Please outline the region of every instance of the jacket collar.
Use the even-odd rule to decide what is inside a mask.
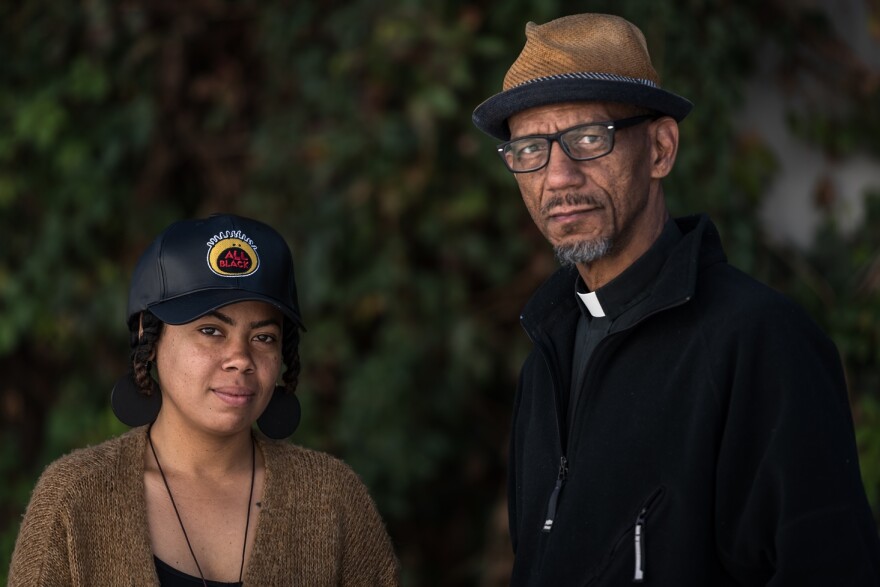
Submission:
[[[594,292],[586,293],[587,287],[581,278],[576,279],[576,295],[591,307],[590,315],[608,318],[612,322],[629,309],[635,307],[643,300],[649,297],[653,285],[675,246],[682,239],[682,234],[676,222],[670,218],[665,224],[660,234],[646,252],[637,259],[619,275]],[[587,306],[581,309],[586,314]]]
[[[621,323],[615,326],[614,331],[631,326],[644,317],[665,308],[685,303],[693,297],[696,287],[696,280],[700,269],[714,263],[726,262],[718,231],[707,215],[701,214],[679,218],[675,221],[682,233],[682,238],[670,253],[664,266],[652,285],[649,298],[646,302],[643,311],[622,317]],[[553,273],[538,289],[526,305],[520,317],[521,324],[533,340],[543,332],[552,332],[560,318],[569,321],[571,313],[579,311],[578,302],[573,292],[573,285],[579,274],[575,266],[565,266]]]

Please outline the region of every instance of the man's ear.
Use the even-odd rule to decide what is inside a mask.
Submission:
[[[679,130],[677,122],[672,117],[664,116],[651,123],[650,131],[651,135],[652,163],[652,179],[660,179],[666,177],[671,171],[674,165],[677,153],[679,140]]]

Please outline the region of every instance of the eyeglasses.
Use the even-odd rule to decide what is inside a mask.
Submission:
[[[527,136],[503,143],[497,146],[498,153],[509,170],[514,173],[523,173],[536,171],[546,166],[549,161],[552,142],[558,142],[567,156],[576,161],[585,161],[599,158],[611,152],[614,146],[615,130],[633,126],[645,121],[655,119],[656,115],[642,115],[619,120],[584,124],[566,129],[554,134]]]

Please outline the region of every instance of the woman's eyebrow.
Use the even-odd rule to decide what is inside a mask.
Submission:
[[[275,325],[281,328],[281,322],[276,318],[268,318],[266,319],[252,322],[248,325],[253,329],[260,328],[271,325]],[[208,314],[227,324],[233,326],[236,324],[235,320],[231,317],[218,311],[213,311]]]
[[[249,324],[252,329],[260,328],[271,325],[275,325],[281,328],[281,323],[278,319],[274,318],[270,318],[268,319],[252,322]]]
[[[215,310],[209,313],[209,315],[213,316],[225,323],[229,325],[235,325],[235,321],[229,316],[220,312]]]

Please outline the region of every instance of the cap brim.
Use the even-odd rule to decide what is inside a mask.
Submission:
[[[683,120],[694,106],[689,100],[660,88],[634,82],[598,79],[592,80],[577,78],[552,78],[523,84],[490,97],[476,108],[472,117],[474,124],[482,131],[500,140],[509,140],[510,134],[507,121],[512,115],[533,107],[558,103],[584,101],[599,102],[612,102],[644,107],[672,117],[677,121]]]
[[[231,288],[229,289],[216,289],[199,291],[151,305],[147,309],[164,323],[176,325],[187,323],[229,304],[245,301],[260,301],[265,302],[279,309],[285,316],[293,321],[300,329],[306,330],[298,313],[288,306],[271,297],[244,290]]]

